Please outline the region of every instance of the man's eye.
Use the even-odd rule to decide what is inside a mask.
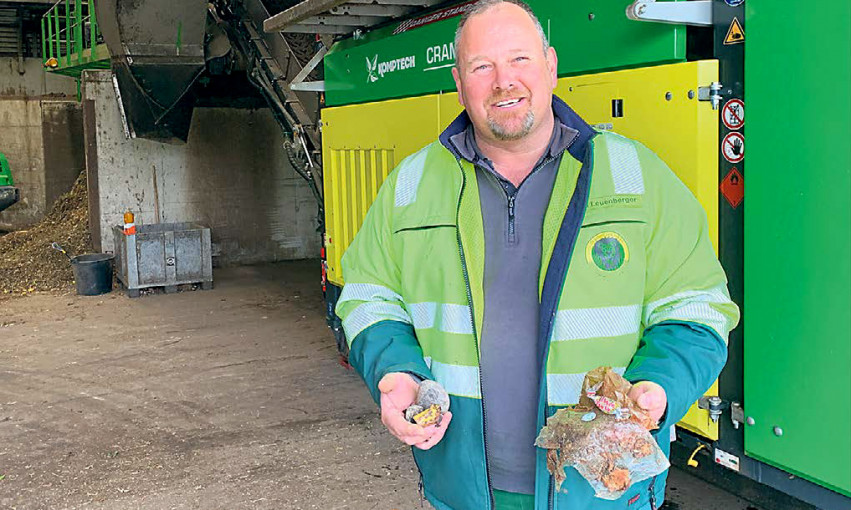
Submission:
[[[482,71],[487,69],[490,67],[486,64],[482,64],[482,65],[477,66],[472,70],[477,71]]]
[[[517,62],[529,60],[529,58],[525,56],[519,56],[514,59],[516,63]]]

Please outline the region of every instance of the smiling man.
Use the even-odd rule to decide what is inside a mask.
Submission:
[[[656,439],[667,453],[670,429],[717,377],[726,359],[726,338],[738,320],[738,308],[729,300],[725,276],[710,244],[704,212],[693,196],[656,155],[636,142],[611,133],[597,133],[553,93],[557,78],[557,57],[530,8],[519,1],[485,0],[474,5],[461,19],[456,35],[457,66],[452,71],[464,110],[434,142],[401,162],[383,185],[361,229],[342,260],[346,284],[337,307],[350,345],[350,359],[381,408],[382,421],[394,436],[412,446],[426,497],[437,509],[655,509],[662,503],[665,476],[637,483],[618,501],[595,499],[592,487],[571,467],[562,491],[555,494],[543,451],[533,447],[538,431],[556,408],[577,403],[584,374],[599,366],[611,366],[635,384],[630,396],[661,423]],[[420,427],[403,419],[423,378],[439,381],[450,394],[451,409],[439,426]]]

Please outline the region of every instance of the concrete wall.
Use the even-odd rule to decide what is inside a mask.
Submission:
[[[45,213],[46,199],[44,191],[44,150],[41,138],[42,133],[41,122],[41,104],[39,100],[17,99],[0,99],[0,151],[7,157],[15,185],[21,190],[21,201],[8,209],[0,213],[0,230],[14,230],[28,227],[37,222]]]
[[[36,58],[24,58],[24,74],[19,73],[18,61],[17,57],[0,57],[0,97],[32,97],[50,95],[76,97],[76,83],[74,79],[68,77],[47,73],[43,69],[41,60]]]
[[[81,105],[75,101],[31,98],[0,98],[0,151],[7,156],[15,185],[21,190],[21,201],[0,214],[0,229],[5,230],[25,229],[41,220],[58,197],[69,190],[84,167],[82,136],[82,114]]]
[[[90,211],[96,248],[106,252],[115,249],[110,228],[122,222],[122,214],[127,210],[134,211],[137,223],[196,221],[212,229],[214,264],[223,265],[318,257],[321,241],[316,231],[317,206],[308,187],[292,169],[282,148],[280,131],[269,111],[222,108],[195,108],[187,144],[175,145],[125,137],[110,72],[88,71],[84,79],[84,113],[86,156],[90,187]]]
[[[83,140],[83,124],[81,104],[75,101],[56,101],[42,100],[42,138],[44,146],[45,192],[46,204],[52,205],[60,196],[69,190],[81,172],[85,170],[85,160]]]
[[[45,73],[40,58],[25,58],[21,74],[17,57],[0,57],[0,149],[8,158],[15,184],[21,191],[21,202],[0,213],[0,230],[25,229],[42,219],[58,196],[68,191],[84,166],[82,138],[82,108],[76,101],[76,83],[72,78]]]

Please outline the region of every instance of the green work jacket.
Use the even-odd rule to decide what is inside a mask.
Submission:
[[[656,155],[637,142],[609,132],[596,133],[556,97],[552,108],[561,121],[581,134],[562,158],[544,220],[539,295],[541,302],[541,336],[538,347],[545,371],[540,375],[539,426],[560,407],[577,403],[584,374],[599,366],[612,366],[632,381],[655,381],[666,390],[669,406],[655,437],[667,455],[670,428],[716,379],[726,359],[726,338],[738,320],[738,309],[728,296],[725,275],[713,251],[704,211],[692,194]],[[345,284],[337,306],[350,348],[350,362],[362,376],[375,401],[379,402],[378,381],[389,372],[407,372],[442,383],[450,395],[453,418],[442,441],[428,450],[413,449],[426,497],[438,510],[484,510],[492,508],[492,488],[489,482],[479,368],[479,353],[483,314],[484,233],[475,169],[438,140],[402,161],[384,182],[359,232],[342,259]],[[596,499],[592,487],[571,467],[561,491],[554,492],[543,449],[539,449],[536,473],[536,509],[647,509],[662,504],[665,475],[634,484],[619,501]],[[441,136],[442,141],[465,128],[469,120],[464,112]]]

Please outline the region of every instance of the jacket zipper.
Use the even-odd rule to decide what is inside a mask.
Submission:
[[[649,501],[651,510],[657,510],[655,490],[654,486],[655,486],[656,477],[654,476],[652,479],[650,484],[648,488],[649,494]]]
[[[473,333],[474,348],[477,356],[477,364],[479,367],[479,377],[480,395],[482,392],[482,377],[480,360],[475,323],[472,294],[467,267],[460,231],[460,214],[461,200],[466,184],[466,178],[460,160],[456,159],[461,171],[462,181],[462,185],[456,210],[456,223],[458,227],[456,231],[456,236],[462,267],[462,272],[465,282],[466,292],[470,310],[470,315],[471,329]],[[488,508],[492,510],[495,506],[488,460],[487,428],[485,408],[483,395],[480,396],[482,410],[483,438],[485,458],[485,468],[489,502]]]
[[[555,497],[554,476],[550,474],[549,478],[548,493],[548,509],[554,509],[555,507],[554,501]]]
[[[509,244],[513,244],[516,242],[515,223],[515,201],[516,197],[519,192],[519,186],[515,191],[515,193],[508,198],[508,218],[509,222],[508,229]],[[529,177],[556,159],[551,156],[547,156],[540,164],[535,167],[526,178]]]
[[[515,229],[515,205],[516,193],[508,197],[508,244],[515,244],[516,240]]]
[[[503,189],[507,199],[508,211],[508,243],[512,245],[516,243],[516,211],[515,204],[517,193],[519,193],[519,187],[515,189],[514,193],[510,195],[505,190],[502,183],[498,182],[499,187]],[[530,172],[527,178],[554,160],[556,158],[552,156],[548,156]],[[496,174],[496,170],[491,170],[481,164],[480,166],[486,171],[493,174],[499,182],[500,178]]]

